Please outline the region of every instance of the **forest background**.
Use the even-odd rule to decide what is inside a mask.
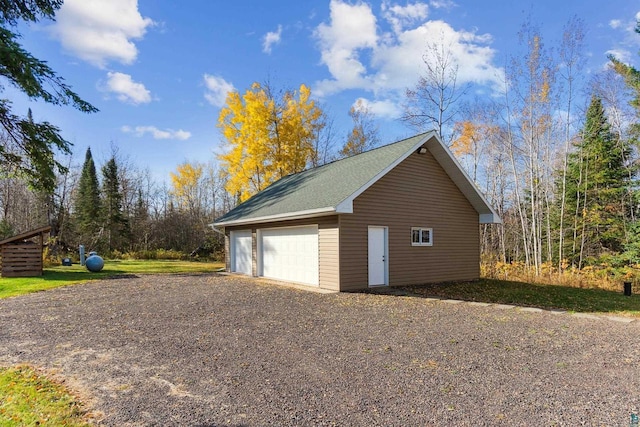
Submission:
[[[581,72],[585,59],[585,23],[574,16],[554,41],[547,43],[534,23],[525,22],[518,36],[521,50],[512,54],[504,70],[503,85],[491,96],[473,96],[473,86],[458,84],[458,68],[450,45],[443,40],[425,40],[424,56],[414,59],[423,63],[423,74],[404,94],[402,122],[415,133],[435,129],[502,218],[503,223],[482,226],[481,245],[483,275],[490,277],[598,286],[620,280],[638,279],[640,260],[640,194],[638,186],[640,102],[640,72],[612,55],[606,68],[588,76]],[[223,155],[200,162],[184,162],[171,174],[169,183],[157,181],[147,169],[119,153],[115,145],[107,162],[97,167],[89,148],[82,165],[74,164],[70,144],[60,137],[57,128],[47,122],[34,123],[30,113],[22,118],[12,115],[9,100],[2,101],[0,145],[0,239],[49,223],[52,229],[48,255],[53,263],[76,252],[79,243],[113,258],[221,258],[223,250],[223,237],[209,226],[214,219],[281,177],[380,146],[381,142],[375,114],[363,103],[356,103],[349,112],[354,126],[343,136],[335,129],[331,116],[304,83],[296,88],[279,88],[267,80],[240,91],[230,91],[216,123],[227,144]],[[3,10],[2,41],[13,53],[3,59],[3,76],[29,96],[53,103],[70,104],[88,114],[96,110],[77,96],[53,72],[18,45],[15,29],[18,22],[52,18],[61,2],[52,1],[42,10]],[[29,76],[17,64],[37,65]],[[46,91],[43,84],[52,85],[56,90]]]

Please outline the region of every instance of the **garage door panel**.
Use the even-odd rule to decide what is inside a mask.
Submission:
[[[262,269],[262,275],[266,277],[288,281],[303,283],[318,286],[318,231],[317,226],[270,229],[260,230]]]

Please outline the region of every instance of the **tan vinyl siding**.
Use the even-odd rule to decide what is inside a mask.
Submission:
[[[473,279],[479,277],[479,218],[478,214],[433,157],[428,153],[423,155],[413,154],[354,200],[354,213],[340,215],[340,259],[341,273],[340,278],[341,290],[361,289],[368,287],[368,258],[367,253],[368,225],[388,226],[389,250],[389,285],[394,286],[432,282]],[[411,246],[411,227],[433,228],[433,246]]]
[[[317,224],[319,234],[318,238],[319,246],[319,286],[326,289],[339,290],[339,247],[338,216],[329,216],[306,219],[262,223],[225,228],[225,234],[228,236],[231,230],[241,230],[252,229],[252,263],[253,275],[257,276],[257,230],[271,228],[299,226]],[[226,258],[229,259],[229,247],[225,248],[227,253]],[[229,271],[229,265],[227,260],[227,271]]]
[[[337,218],[334,217],[334,222],[326,224],[319,224],[319,283],[321,288],[329,289],[339,291],[340,289],[340,279],[339,240],[339,232]]]

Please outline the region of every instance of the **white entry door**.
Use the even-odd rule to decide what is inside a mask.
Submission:
[[[384,286],[388,285],[388,247],[387,242],[388,228],[379,226],[368,226],[368,284],[370,287],[375,286]]]
[[[230,244],[231,246],[230,251],[231,257],[230,261],[231,271],[248,275],[252,275],[252,230],[239,230],[237,231],[231,231],[230,236]]]
[[[319,265],[318,228],[316,224],[311,226],[288,227],[259,230],[258,236],[258,274],[265,277],[315,286],[319,286]]]

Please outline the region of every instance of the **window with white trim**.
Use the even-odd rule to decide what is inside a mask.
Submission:
[[[412,227],[411,230],[411,246],[433,246],[433,232],[432,228]]]

